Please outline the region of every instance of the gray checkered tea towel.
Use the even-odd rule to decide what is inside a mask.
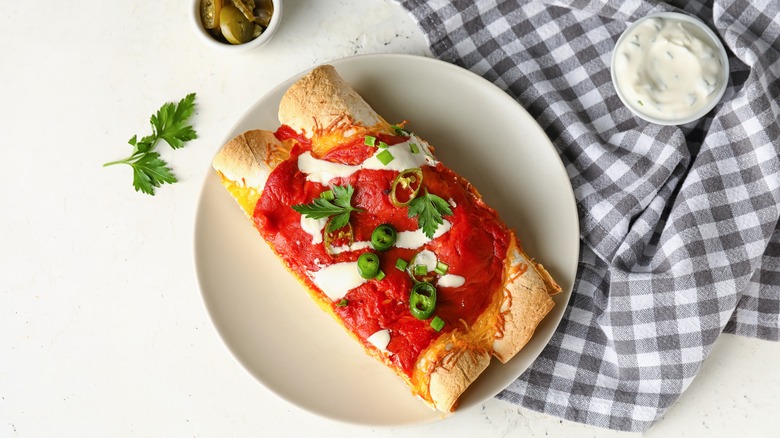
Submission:
[[[500,86],[532,114],[555,145],[570,177],[579,209],[581,228],[581,258],[572,297],[556,334],[534,365],[497,397],[531,409],[575,421],[621,430],[642,431],[654,424],[690,384],[721,332],[780,341],[780,139],[780,2],[771,0],[660,3],[645,1],[576,0],[569,2],[505,0],[397,0],[421,26],[435,57],[467,68]],[[640,120],[622,105],[611,82],[609,63],[614,44],[629,24],[650,13],[675,10],[699,17],[721,38],[729,54],[730,79],[724,99],[704,119],[682,126],[661,126]]]

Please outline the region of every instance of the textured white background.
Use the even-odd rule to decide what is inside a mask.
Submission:
[[[201,184],[221,140],[251,104],[284,79],[316,64],[351,55],[371,53],[429,54],[421,33],[400,7],[386,0],[286,0],[282,25],[268,46],[240,55],[218,53],[200,44],[189,26],[189,1],[73,2],[5,2],[0,11],[0,142],[2,153],[0,212],[0,437],[126,436],[203,437],[300,435],[329,436],[630,436],[563,421],[495,400],[436,424],[414,427],[373,429],[336,423],[299,410],[260,386],[231,356],[208,319],[199,294],[192,254],[194,216]],[[723,335],[692,386],[666,416],[644,436],[778,436],[780,432],[780,345]],[[129,155],[128,138],[149,132],[148,118],[162,102],[176,100],[193,91],[198,93],[194,123],[200,137],[178,152],[160,148],[181,181],[149,197],[132,191],[130,167],[101,168],[102,163]]]

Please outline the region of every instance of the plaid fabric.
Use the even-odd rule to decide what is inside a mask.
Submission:
[[[397,0],[419,23],[435,56],[476,72],[505,90],[532,114],[556,146],[570,178],[580,210],[582,255],[573,294],[557,333],[532,367],[497,397],[528,408],[580,422],[621,430],[643,431],[659,418],[690,384],[720,333],[726,332],[776,341],[780,340],[780,161],[780,3],[774,0],[663,3],[586,0],[567,2],[504,0]],[[611,83],[609,65],[613,45],[628,24],[650,13],[678,10],[700,17],[720,36],[729,50],[731,79],[723,101],[704,119],[681,127],[652,125],[635,117],[621,103]]]

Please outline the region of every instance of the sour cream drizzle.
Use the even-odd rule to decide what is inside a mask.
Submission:
[[[301,215],[300,223],[303,230],[313,237],[311,243],[315,245],[323,242],[323,230],[327,224],[329,218],[313,219],[309,218],[304,215]]]
[[[640,112],[659,119],[668,120],[683,118],[696,113],[708,105],[717,96],[715,92],[722,85],[724,68],[719,52],[707,34],[690,23],[676,19],[654,17],[643,21],[623,37],[618,47],[613,66],[616,84],[629,104]]]
[[[310,279],[332,300],[335,301],[344,297],[348,291],[361,285],[368,281],[359,275],[356,262],[342,262],[322,267],[319,271],[309,272]]]
[[[326,184],[331,180],[337,178],[345,178],[362,169],[387,170],[403,171],[407,169],[420,167],[424,165],[434,165],[437,161],[431,157],[427,143],[412,135],[408,141],[400,143],[384,148],[378,148],[374,154],[359,165],[347,165],[314,158],[310,152],[305,152],[298,157],[298,168],[305,174],[308,181]],[[384,151],[388,151],[395,158],[384,165],[377,156]],[[417,144],[416,148],[410,147],[412,143]]]
[[[438,279],[437,285],[441,287],[453,287],[451,288],[459,287],[465,284],[465,278],[461,276],[452,274],[445,274]]]
[[[372,334],[366,340],[373,345],[379,350],[385,353],[389,353],[387,347],[390,341],[390,331],[386,329],[382,329]]]

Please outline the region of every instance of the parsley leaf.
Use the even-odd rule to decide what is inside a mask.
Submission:
[[[159,154],[155,152],[149,152],[139,157],[133,164],[133,185],[136,191],[140,191],[150,195],[154,195],[154,189],[164,183],[174,183],[178,181],[164,161],[159,158]]]
[[[351,199],[354,193],[354,188],[348,184],[345,186],[335,186],[332,188],[333,200],[329,200],[322,197],[316,198],[309,204],[300,204],[291,206],[292,209],[305,216],[312,219],[319,219],[332,217],[327,227],[327,231],[330,232],[337,230],[347,225],[349,221],[351,212],[363,210],[356,208],[351,205]]]
[[[171,103],[166,103],[154,114],[150,118],[153,134],[141,138],[140,141],[135,134],[128,142],[133,148],[133,153],[127,158],[103,164],[104,168],[116,164],[126,164],[131,166],[133,170],[133,186],[135,190],[151,195],[155,195],[155,189],[166,183],[171,184],[178,181],[167,164],[154,149],[161,138],[173,149],[179,149],[188,141],[197,138],[197,133],[191,126],[186,124],[194,109],[195,93],[190,93],[177,104]]]
[[[443,216],[453,214],[448,202],[436,195],[428,193],[425,189],[425,195],[414,198],[409,204],[408,216],[411,218],[417,215],[418,225],[429,239],[432,239],[439,225],[443,223]]]
[[[196,133],[192,127],[184,124],[193,112],[195,93],[189,94],[176,105],[172,103],[167,103],[162,106],[155,115],[152,115],[150,120],[156,137],[163,139],[174,149],[178,149],[184,146],[184,142],[197,138]]]
[[[333,217],[328,225],[328,231],[334,231],[339,229],[347,225],[349,221],[350,217],[350,211],[342,213],[333,216]]]

